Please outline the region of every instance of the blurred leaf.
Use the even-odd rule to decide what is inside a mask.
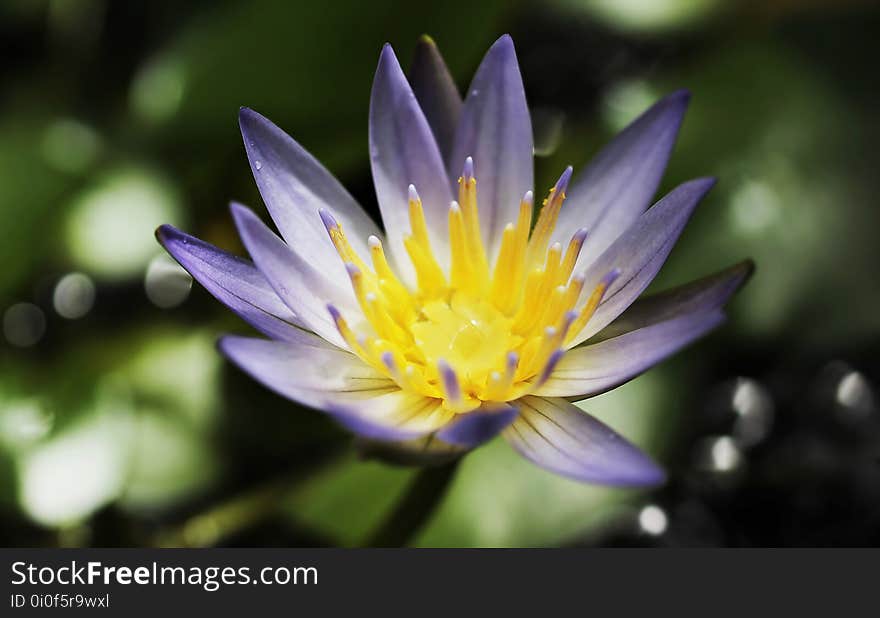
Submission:
[[[19,113],[13,116],[7,114],[0,126],[0,227],[3,231],[0,246],[0,261],[4,266],[0,271],[0,298],[4,298],[30,275],[31,269],[50,260],[57,250],[58,217],[54,216],[67,193],[75,186],[75,180],[52,169],[45,161],[40,146],[43,128],[41,121]]]
[[[209,143],[240,144],[235,118],[240,105],[254,108],[284,128],[334,172],[366,168],[367,116],[371,83],[382,44],[392,42],[405,68],[419,36],[427,31],[435,37],[453,70],[471,72],[489,44],[503,32],[503,15],[510,3],[495,1],[472,3],[461,0],[439,4],[409,4],[383,0],[367,3],[351,0],[335,3],[332,10],[317,3],[292,3],[281,0],[263,0],[228,4],[194,21],[143,67],[136,80],[132,100],[139,110],[148,103],[136,103],[148,95],[152,117],[167,118],[168,136],[179,143],[183,135],[200,140],[199,157],[212,154],[203,148]],[[159,89],[142,85],[159,81]]]
[[[305,524],[345,546],[359,545],[381,523],[383,516],[388,513],[415,474],[415,468],[393,467],[374,462],[358,460],[348,456],[330,465],[309,478],[295,493],[285,508],[296,523]]]
[[[139,346],[136,353],[121,370],[140,397],[158,403],[164,403],[166,409],[174,410],[187,424],[200,429],[210,427],[212,420],[216,419],[219,393],[219,375],[222,359],[215,347],[213,334],[208,332],[181,332],[174,330],[152,334],[147,344]]]
[[[17,506],[16,502],[19,489],[14,459],[4,450],[0,449],[0,508],[11,510]]]
[[[880,221],[874,198],[856,168],[861,149],[855,114],[807,60],[771,41],[744,39],[717,52],[686,72],[665,78],[666,89],[687,84],[695,94],[666,182],[667,186],[699,173],[719,176],[719,185],[697,212],[654,287],[681,282],[749,256],[756,260],[757,273],[735,305],[738,326],[751,333],[784,333],[821,340],[861,337],[880,330],[880,316],[871,308],[880,303],[880,288],[863,285],[874,276],[874,264],[880,262],[880,248],[872,239]]]
[[[129,472],[120,502],[122,506],[137,513],[160,511],[182,500],[191,500],[202,492],[216,480],[220,467],[217,455],[203,437],[190,426],[162,412],[152,412],[148,410],[141,410],[135,422],[134,434],[130,450]]]

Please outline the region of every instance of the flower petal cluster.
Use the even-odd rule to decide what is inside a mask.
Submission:
[[[252,261],[236,257],[167,225],[156,231],[160,242],[206,289],[268,338],[224,336],[219,347],[231,360],[271,390],[326,413],[360,436],[429,454],[463,453],[500,434],[523,456],[548,470],[586,482],[625,486],[657,484],[664,472],[644,453],[572,403],[623,384],[723,322],[723,306],[752,270],[748,261],[665,293],[639,298],[659,270],[695,208],[715,182],[707,177],[684,183],[650,206],[678,133],[689,95],[678,91],[657,102],[617,136],[577,175],[568,167],[535,209],[532,126],[512,39],[505,35],[488,50],[463,101],[434,43],[421,41],[410,80],[405,76],[390,46],[383,48],[373,86],[369,118],[370,161],[384,230],[378,227],[333,176],[292,138],[254,110],[241,109],[240,125],[251,170],[280,237],[246,206],[232,204],[232,215]]]

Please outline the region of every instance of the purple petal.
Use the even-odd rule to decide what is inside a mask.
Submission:
[[[402,275],[409,281],[413,280],[413,271],[402,239],[411,232],[408,211],[408,186],[413,184],[421,197],[430,243],[442,265],[447,261],[447,212],[452,196],[439,149],[426,119],[408,83],[390,46],[386,45],[382,50],[372,89],[370,108],[369,142],[373,176],[378,200],[388,238],[389,248]]]
[[[594,344],[581,346],[568,351],[560,361],[549,378],[534,394],[547,397],[573,397],[582,398],[603,393],[628,381],[702,336],[723,322],[724,316],[720,310],[688,314],[638,329]]]
[[[608,272],[618,268],[622,273],[608,290],[595,313],[586,326],[572,341],[572,348],[599,331],[622,313],[644,290],[654,278],[674,245],[697,204],[715,183],[714,179],[704,178],[690,181],[678,186],[647,211],[597,259],[586,269],[584,289],[589,290],[594,288]]]
[[[436,437],[448,443],[469,448],[473,448],[489,440],[499,433],[516,418],[518,411],[513,405],[484,403],[480,409],[466,413],[457,415],[449,424],[437,432]]]
[[[304,405],[326,412],[346,428],[365,437],[384,440],[406,440],[429,433],[446,423],[452,414],[438,411],[440,402],[401,391],[394,382],[367,365],[353,354],[333,348],[286,344],[281,342],[241,337],[228,336],[221,339],[219,345],[222,352],[243,370],[265,386],[281,395]]]
[[[531,121],[513,43],[509,35],[504,35],[489,49],[471,83],[463,108],[451,156],[447,159],[447,167],[454,182],[467,156],[473,157],[476,169],[477,190],[482,234],[488,248],[490,261],[496,257],[505,224],[516,221],[521,197],[533,187],[533,143]]]
[[[325,410],[347,429],[361,436],[377,440],[391,441],[408,440],[426,435],[435,431],[449,422],[454,414],[443,409],[440,400],[426,397],[398,389],[369,399],[355,400],[336,398],[328,399]]]
[[[350,353],[327,345],[307,345],[236,336],[225,336],[219,340],[219,348],[229,359],[263,385],[281,395],[307,406],[321,409],[325,407],[328,398],[357,400],[368,399],[397,389],[393,382]]]
[[[462,106],[461,96],[436,44],[431,37],[424,35],[418,42],[409,74],[409,81],[420,106],[432,130],[442,156],[447,157],[450,153]]]
[[[640,486],[661,484],[665,478],[664,472],[645,454],[598,420],[565,400],[529,396],[519,400],[520,416],[501,434],[519,453],[534,463],[555,473],[585,482],[615,486]]]
[[[301,329],[305,325],[281,300],[258,270],[250,261],[237,257],[168,225],[157,228],[156,236],[165,249],[201,284],[214,296],[259,331],[271,338],[290,341],[299,341],[312,335]]]
[[[661,292],[640,298],[610,324],[594,336],[592,341],[600,341],[671,319],[684,314],[710,311],[723,307],[737,290],[745,283],[754,271],[754,264],[750,259],[698,280]]]
[[[560,213],[553,241],[564,242],[579,228],[587,228],[590,232],[590,238],[579,258],[579,265],[587,265],[594,259],[628,228],[649,205],[657,189],[674,145],[690,96],[687,91],[682,90],[671,94],[654,105],[621,132],[595,156],[570,189],[567,200]]]
[[[322,165],[287,134],[263,116],[247,108],[241,108],[239,122],[252,171],[263,199],[279,231],[288,244],[296,248],[305,261],[333,277],[344,277],[342,264],[317,214],[320,208],[326,209],[343,225],[352,246],[362,257],[369,257],[366,241],[371,234],[382,237],[380,230],[336,179]]]
[[[304,260],[299,253],[287,245],[266,226],[250,209],[238,204],[232,204],[232,213],[243,242],[258,268],[278,295],[310,329],[339,347],[347,347],[326,308],[330,302],[348,312],[357,311],[354,296],[349,288],[344,288],[327,279],[326,275]],[[343,273],[341,281],[347,281],[347,276]]]

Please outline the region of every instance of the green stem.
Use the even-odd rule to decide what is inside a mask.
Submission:
[[[410,541],[426,522],[442,499],[455,475],[458,464],[458,460],[441,466],[422,468],[410,484],[406,492],[386,519],[367,542],[368,547],[403,547]]]

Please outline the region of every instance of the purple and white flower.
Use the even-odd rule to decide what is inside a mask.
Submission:
[[[669,158],[689,97],[685,91],[673,93],[651,107],[607,145],[578,176],[568,167],[547,195],[533,225],[533,141],[530,117],[512,40],[504,35],[488,50],[463,101],[432,41],[421,42],[412,77],[408,82],[390,46],[383,48],[373,86],[369,118],[370,159],[384,232],[325,168],[281,129],[249,108],[240,111],[240,125],[253,174],[280,238],[244,205],[232,204],[232,215],[253,262],[227,253],[167,225],[156,231],[161,244],[210,292],[268,338],[224,336],[219,347],[234,362],[265,386],[302,404],[326,412],[355,433],[372,440],[412,445],[425,452],[463,453],[500,434],[524,457],[551,471],[586,482],[625,486],[657,484],[665,474],[648,456],[571,402],[599,394],[626,382],[722,323],[724,305],[752,270],[749,261],[670,291],[638,299],[664,262],[698,202],[715,183],[707,177],[685,182],[649,207]]]

